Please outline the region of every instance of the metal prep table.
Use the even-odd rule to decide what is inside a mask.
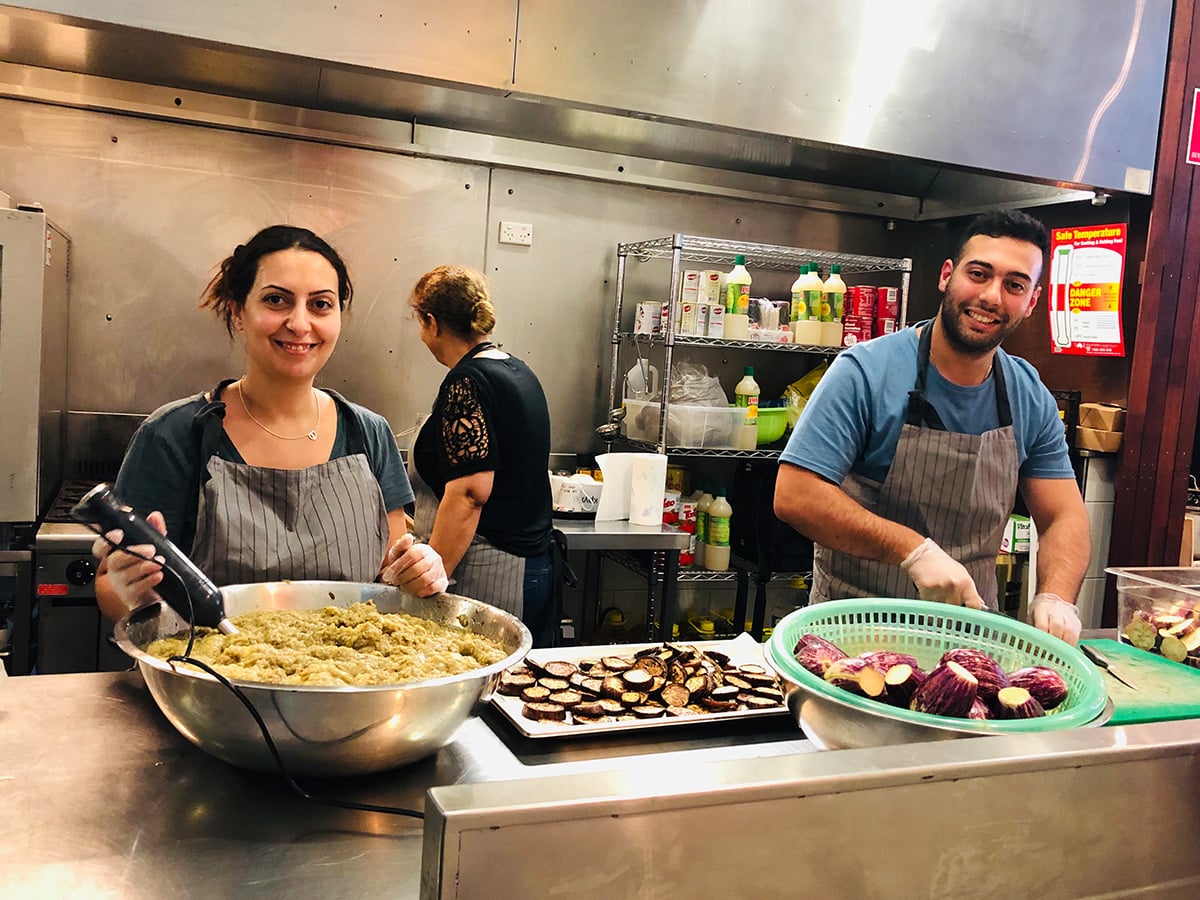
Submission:
[[[231,768],[190,746],[158,714],[137,673],[13,677],[0,681],[0,798],[4,812],[0,897],[459,897],[785,897],[1193,897],[1200,893],[1200,808],[1190,787],[1200,779],[1200,720],[825,753],[814,752],[785,717],[739,723],[741,727],[638,740],[530,742],[487,715],[467,721],[453,742],[433,757],[389,774],[307,785],[316,793],[381,804],[426,808],[427,821],[332,809],[294,797],[277,778]]]
[[[669,640],[676,610],[677,581],[680,551],[687,548],[690,540],[689,534],[671,526],[642,526],[630,524],[627,520],[598,522],[594,520],[554,519],[554,527],[566,535],[568,550],[585,551],[583,641],[588,642],[594,630],[594,618],[599,609],[601,553],[620,552],[646,557],[644,567],[648,573],[647,640]],[[661,580],[661,596],[656,609],[652,587],[656,581],[654,555],[659,551],[665,556]],[[652,631],[656,618],[659,624],[658,633]]]

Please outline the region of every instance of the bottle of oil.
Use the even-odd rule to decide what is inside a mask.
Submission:
[[[705,563],[705,554],[708,532],[709,510],[714,498],[705,487],[700,487],[700,497],[697,503],[696,548],[694,558],[694,566],[703,567]]]
[[[840,347],[842,342],[844,300],[846,292],[846,286],[840,275],[840,265],[834,263],[830,269],[830,274],[823,284],[823,292],[821,308],[821,330],[820,343],[825,346]]]
[[[737,443],[740,450],[753,450],[757,445],[757,424],[760,393],[760,388],[754,377],[754,367],[745,367],[743,377],[735,387],[735,406],[746,409],[745,418],[740,426]]]
[[[793,343],[808,345],[819,345],[821,332],[820,313],[823,285],[816,271],[816,263],[809,263],[804,266],[800,277],[793,285],[793,299],[799,291],[800,298],[799,302],[800,312],[792,323]],[[792,310],[796,310],[798,304],[794,301]]]
[[[726,497],[726,490],[720,487],[709,509],[707,539],[704,556],[704,567],[711,571],[728,571],[730,556],[730,523],[732,515],[732,509]]]
[[[752,282],[752,278],[745,266],[745,256],[737,253],[734,266],[725,278],[726,290],[725,314],[748,315],[749,309],[750,290]]]

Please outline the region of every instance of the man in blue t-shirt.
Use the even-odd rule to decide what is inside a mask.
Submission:
[[[1070,462],[1056,403],[1031,365],[998,347],[1036,307],[1049,236],[1044,224],[1020,211],[987,212],[969,223],[952,258],[943,262],[938,285],[944,297],[937,318],[854,347],[839,355],[810,399],[782,455],[775,496],[775,515],[815,541],[813,601],[851,597],[912,597],[980,608],[997,608],[995,557],[1019,488],[1038,530],[1037,594],[1030,608],[1034,625],[1074,644],[1081,626],[1074,602],[1091,555],[1088,520]]]

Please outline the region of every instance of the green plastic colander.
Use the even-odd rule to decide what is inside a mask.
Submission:
[[[916,724],[986,734],[1051,731],[1086,725],[1106,710],[1107,694],[1102,673],[1075,648],[1035,628],[996,613],[916,600],[884,598],[833,600],[792,612],[778,622],[766,646],[766,660],[784,677],[809,692],[854,707],[866,713]],[[960,647],[980,650],[992,656],[1006,672],[1034,664],[1058,670],[1068,685],[1068,694],[1063,703],[1043,717],[1019,720],[979,720],[950,718],[890,706],[831,685],[802,667],[792,653],[801,636],[808,633],[819,635],[852,656],[870,650],[885,649],[913,654],[926,672],[934,666],[945,651]]]

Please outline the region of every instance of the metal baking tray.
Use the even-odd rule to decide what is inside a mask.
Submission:
[[[671,728],[687,728],[728,721],[790,714],[786,706],[756,710],[739,710],[727,712],[699,713],[694,715],[576,725],[569,722],[551,722],[529,719],[522,714],[523,702],[520,698],[493,693],[491,703],[522,735],[532,738],[569,738],[601,734],[614,734]],[[536,664],[558,660],[573,662],[603,656],[628,656],[644,648],[661,646],[661,642],[534,649],[527,654]],[[769,673],[775,671],[765,660],[762,646],[746,632],[734,639],[721,642],[698,641],[672,641],[682,646],[694,646],[701,650],[714,650],[726,654],[734,665],[757,664],[765,667]]]

